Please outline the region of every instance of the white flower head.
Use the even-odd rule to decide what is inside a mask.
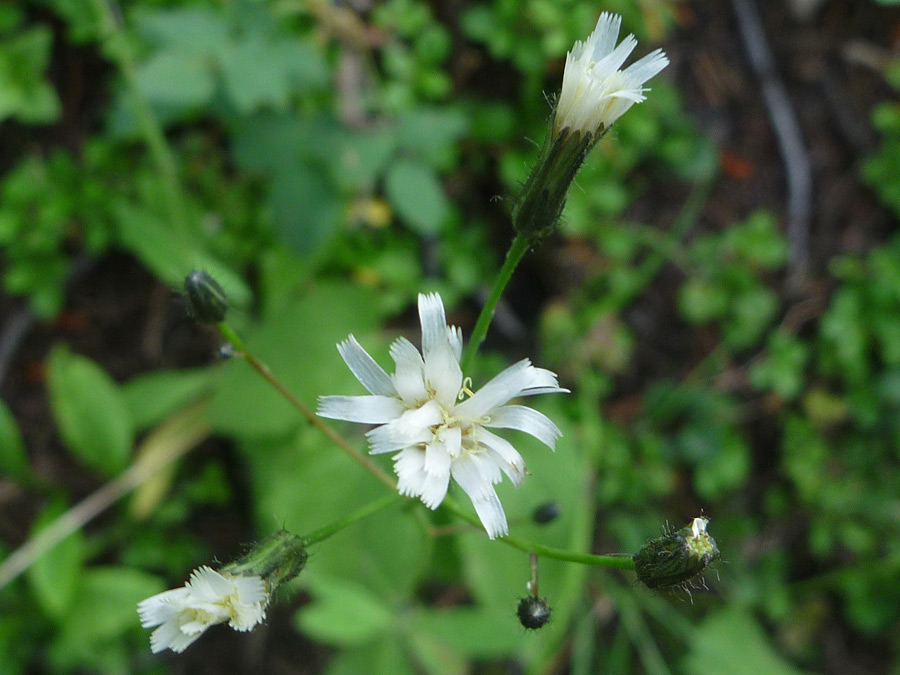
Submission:
[[[184,587],[166,591],[146,599],[137,605],[142,626],[146,628],[158,626],[151,636],[151,648],[154,654],[167,649],[181,653],[202,635],[204,631],[212,625],[227,622],[234,630],[249,631],[264,619],[269,598],[262,578],[258,576],[233,576],[219,573],[207,566],[202,566],[192,572],[189,580]]]
[[[623,70],[619,69],[638,43],[632,33],[616,46],[621,24],[621,16],[605,12],[600,16],[595,29],[585,42],[577,41],[567,57],[561,91],[554,119],[553,130],[554,137],[565,128],[594,136],[605,131],[634,104],[645,100],[643,84],[660,72],[669,62],[663,51],[657,49]]]
[[[432,510],[444,500],[451,476],[469,496],[490,539],[509,533],[505,513],[493,487],[505,473],[517,487],[526,474],[524,460],[510,443],[487,429],[491,428],[516,429],[528,433],[553,449],[562,432],[548,417],[526,406],[506,404],[514,397],[568,391],[559,387],[555,373],[532,366],[527,358],[501,372],[475,393],[471,392],[461,370],[462,338],[460,328],[447,325],[441,297],[437,294],[417,296],[422,333],[422,353],[407,339],[400,337],[389,348],[396,367],[392,376],[379,366],[352,335],[337,346],[346,364],[371,395],[363,396],[324,396],[319,399],[319,416],[379,426],[367,433],[371,454],[392,453],[400,494],[417,497]]]

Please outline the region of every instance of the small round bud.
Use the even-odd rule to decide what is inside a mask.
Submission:
[[[233,358],[235,355],[235,350],[234,346],[230,343],[224,343],[218,347],[217,354],[218,358],[222,360],[227,360]]]
[[[540,629],[549,622],[551,614],[551,609],[549,603],[543,598],[533,595],[529,595],[522,598],[519,602],[517,609],[517,614],[520,622],[526,629],[535,630]]]
[[[557,519],[561,513],[561,508],[558,502],[550,501],[542,504],[535,508],[532,514],[532,520],[536,523],[542,525],[547,524]]]
[[[704,569],[719,558],[720,554],[715,541],[707,532],[708,518],[698,517],[682,529],[648,541],[633,557],[638,579],[650,588],[662,588],[683,585],[702,573]]]
[[[228,307],[228,300],[224,290],[206,271],[194,270],[186,276],[184,283],[185,294],[191,315],[197,320],[204,323],[218,323],[224,320]]]

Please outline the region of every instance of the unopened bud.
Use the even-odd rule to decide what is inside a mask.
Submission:
[[[534,630],[540,629],[549,622],[551,614],[551,609],[549,603],[543,598],[533,595],[527,595],[520,600],[517,609],[517,614],[521,624],[527,629]]]
[[[204,323],[218,323],[224,320],[228,307],[228,300],[225,292],[215,279],[205,271],[195,270],[187,275],[184,282],[184,289],[191,315],[197,320]]]
[[[638,579],[650,588],[664,588],[684,584],[700,574],[712,563],[719,559],[720,554],[715,541],[707,532],[708,518],[698,517],[682,529],[648,541],[633,557]]]
[[[554,501],[550,501],[539,505],[532,513],[532,519],[536,524],[545,525],[557,519],[561,513],[561,509],[559,503]]]
[[[527,238],[530,242],[534,242],[550,234],[555,230],[565,204],[569,188],[588,153],[600,136],[588,132],[565,130],[554,134],[551,127],[539,156],[513,209],[513,224],[516,231]]]
[[[246,555],[223,567],[221,571],[236,575],[255,575],[261,577],[266,583],[268,592],[273,592],[281,585],[295,578],[305,567],[308,555],[303,538],[282,529],[254,546]]]

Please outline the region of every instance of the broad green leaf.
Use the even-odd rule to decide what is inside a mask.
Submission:
[[[735,607],[715,611],[708,615],[700,625],[689,647],[690,651],[682,666],[688,675],[718,675],[722,673],[733,675],[800,675],[801,671],[793,667],[776,652],[769,639],[748,611]]]
[[[196,55],[212,56],[220,52],[229,39],[229,27],[220,15],[209,9],[198,7],[184,7],[168,10],[145,11],[137,14],[136,23],[139,32],[151,41],[169,48],[177,47],[186,52],[192,52]]]
[[[273,51],[269,43],[257,35],[249,39],[229,46],[222,56],[222,72],[226,94],[239,112],[245,115],[265,106],[269,107],[277,111],[285,110],[291,93],[289,80],[290,64],[273,59]]]
[[[81,531],[76,531],[41,555],[28,569],[28,580],[38,603],[47,614],[60,620],[72,604],[82,576],[85,556],[85,540]],[[36,520],[30,534],[31,539],[37,536],[65,510],[65,504],[57,502],[47,507]]]
[[[358,646],[374,640],[387,632],[394,620],[393,610],[361,584],[349,580],[331,579],[320,575],[310,586],[315,600],[297,613],[297,625],[304,632],[315,639],[329,644],[343,646]]]
[[[300,255],[312,255],[331,239],[342,221],[341,203],[335,186],[323,171],[302,163],[297,163],[294,167],[275,173],[270,187],[269,202],[274,218],[276,229],[284,242]]]
[[[119,231],[120,243],[140,259],[142,263],[162,280],[175,289],[181,289],[185,276],[194,269],[206,270],[223,287],[229,300],[234,306],[243,307],[248,304],[252,296],[250,289],[238,273],[206,251],[198,239],[166,222],[153,213],[124,199],[118,199],[113,205]]]
[[[23,32],[16,37],[0,42],[0,121],[9,117],[16,117],[25,123],[46,123],[54,121],[60,113],[60,103],[52,86],[45,79],[44,72],[49,62],[52,48],[52,32],[48,27],[40,26]]]
[[[171,49],[159,52],[142,64],[137,73],[137,85],[150,104],[190,108],[202,106],[210,100],[215,90],[216,80],[211,65],[192,51]]]
[[[174,371],[160,371],[138,376],[123,385],[122,392],[135,429],[141,431],[161,421],[173,412],[199,397],[211,387],[211,371],[207,369]]]
[[[431,168],[421,162],[414,160],[403,160],[391,166],[386,181],[386,191],[388,199],[401,218],[417,233],[425,235],[436,235],[449,214],[450,207],[441,185]]]
[[[15,420],[6,403],[0,399],[0,473],[21,482],[29,480],[31,474],[24,443]]]
[[[336,345],[350,334],[364,335],[374,330],[378,317],[378,306],[372,292],[349,285],[323,284],[310,288],[304,297],[288,305],[244,338],[255,355],[268,365],[274,375],[310,407],[314,409],[317,396],[329,393],[350,393],[355,390],[339,390],[336,385],[351,387],[354,381],[339,356]],[[290,404],[267,382],[244,362],[234,359],[225,368],[210,407],[210,421],[216,431],[241,437],[254,437],[262,435],[283,435],[291,431],[302,419],[299,412]]]
[[[165,590],[165,585],[158,577],[136,569],[127,567],[99,566],[84,570],[77,593],[68,613],[68,617],[64,624],[68,632],[73,632],[74,636],[89,642],[95,642],[116,637],[134,628],[138,623],[137,604],[142,600]]]
[[[134,440],[134,431],[125,401],[117,385],[103,369],[88,358],[73,354],[64,347],[55,347],[48,360],[49,371],[48,382],[52,410],[62,438],[67,447],[83,464],[108,476],[117,474],[128,466]]]
[[[358,648],[346,648],[339,651],[329,663],[324,675],[358,675],[362,673],[401,675],[419,675],[419,670],[411,663],[406,645],[402,644],[399,638],[390,633],[371,643]],[[452,673],[445,673],[441,675],[456,675]]]
[[[385,496],[385,487],[313,429],[307,429],[294,441],[268,441],[250,439],[241,445],[242,454],[250,472],[258,521],[262,529],[271,528],[276,522],[295,532],[310,532],[344,517],[349,513]],[[386,508],[347,528],[316,546],[307,566],[299,580],[300,584],[321,575],[357,581],[387,598],[407,598],[427,570],[433,542],[415,519],[415,506],[398,497],[397,504]],[[365,440],[360,436],[356,439],[348,435],[350,442],[362,449]],[[390,462],[374,459],[385,470],[390,472]]]
[[[437,642],[451,648],[455,652],[477,658],[495,658],[517,652],[527,638],[515,615],[515,604],[507,607],[482,608],[464,607],[439,610],[421,610],[415,613],[412,624],[416,633],[427,634]]]

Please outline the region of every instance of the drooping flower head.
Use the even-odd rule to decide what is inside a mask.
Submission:
[[[237,631],[249,631],[264,619],[269,598],[264,580],[258,576],[234,576],[219,573],[207,566],[202,566],[193,572],[184,587],[166,591],[146,599],[137,605],[142,626],[146,628],[158,626],[151,636],[151,648],[154,654],[167,649],[181,653],[202,635],[210,626],[226,622]]]
[[[556,110],[553,127],[554,136],[565,129],[596,137],[604,132],[634,104],[645,100],[643,84],[660,72],[669,62],[663,51],[657,49],[623,70],[619,69],[638,43],[631,33],[616,47],[621,24],[621,16],[603,12],[600,17],[595,29],[585,42],[577,42],[567,56],[562,87]]]
[[[493,486],[506,474],[517,487],[525,477],[525,461],[510,443],[488,429],[516,429],[532,435],[552,449],[561,432],[548,417],[526,406],[507,404],[514,397],[569,391],[559,387],[555,373],[532,366],[529,360],[522,360],[500,373],[474,394],[468,387],[460,368],[463,341],[460,328],[447,325],[441,297],[437,294],[419,295],[418,303],[422,334],[422,352],[401,336],[390,347],[396,371],[390,376],[360,345],[352,335],[337,346],[346,364],[371,395],[363,396],[324,396],[319,399],[318,415],[329,418],[379,425],[367,434],[371,454],[392,453],[400,494],[417,497],[432,510],[444,500],[451,476],[469,496],[490,538],[508,534],[508,523]]]

